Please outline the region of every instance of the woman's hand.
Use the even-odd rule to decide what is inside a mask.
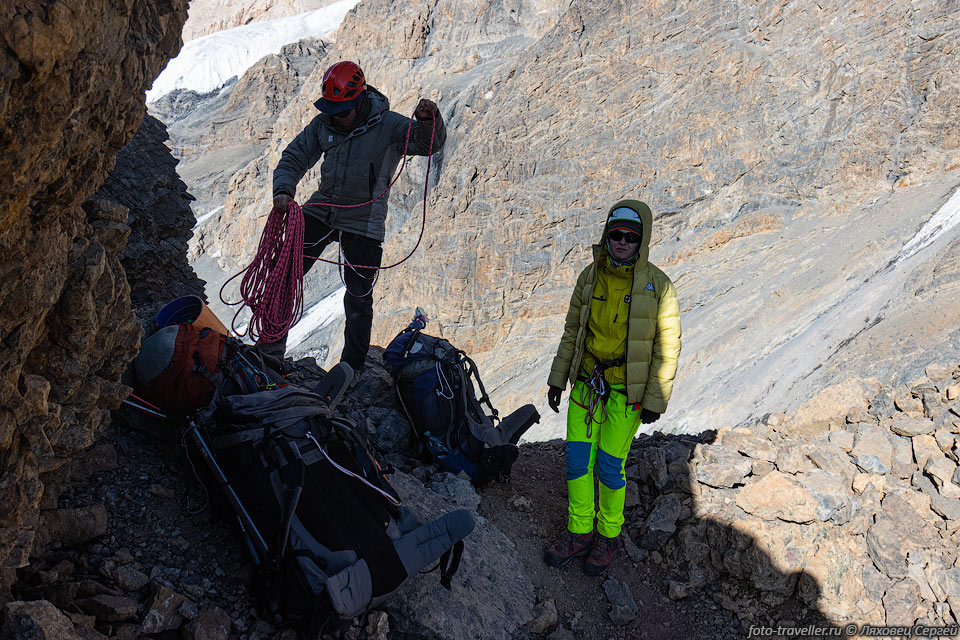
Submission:
[[[655,422],[660,418],[661,414],[645,409],[641,409],[641,421],[643,424],[647,424]]]
[[[549,386],[548,395],[547,393],[549,407],[555,412],[559,414],[559,409],[562,391],[561,387]]]

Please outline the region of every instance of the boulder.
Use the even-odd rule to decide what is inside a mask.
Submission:
[[[756,460],[775,461],[777,457],[777,448],[770,440],[756,435],[747,430],[741,429],[735,429],[723,432],[720,443],[725,446],[736,450],[742,454]]]
[[[632,595],[629,585],[619,582],[613,578],[607,578],[603,583],[603,588],[611,607],[609,614],[611,621],[618,625],[625,625],[634,620],[639,613],[639,609]]]
[[[105,506],[101,504],[96,504],[91,506],[49,511],[42,514],[40,543],[45,547],[55,544],[74,545],[88,542],[106,534],[108,525],[108,515]]]
[[[945,519],[954,521],[960,519],[960,499],[943,497],[930,479],[921,472],[918,471],[913,474],[911,481],[912,485],[930,498],[930,508]]]
[[[873,379],[851,378],[822,390],[799,407],[788,420],[784,428],[780,429],[781,433],[797,435],[805,439],[809,439],[820,433],[826,432],[830,420],[841,424],[852,410],[859,410],[867,414],[870,404],[870,399],[876,398],[881,386],[879,382]]]
[[[920,435],[912,438],[913,450],[913,455],[919,469],[923,470],[928,460],[943,455],[934,437],[929,435]]]
[[[388,452],[409,454],[413,446],[411,426],[409,420],[398,411],[392,408],[378,407],[371,407],[366,414],[371,443],[381,451]]]
[[[886,393],[881,391],[874,395],[869,404],[868,413],[879,421],[882,421],[893,416],[896,410],[893,399]]]
[[[820,506],[818,501],[794,479],[780,472],[774,472],[739,490],[736,496],[736,504],[746,512],[767,520],[778,519],[791,522],[804,523],[816,519]]]
[[[778,448],[776,463],[777,469],[783,473],[794,474],[800,473],[808,469],[808,466],[814,466],[812,462],[808,460],[805,451],[806,446],[797,444],[786,444]]]
[[[807,453],[808,458],[816,465],[818,469],[843,476],[849,483],[858,472],[850,457],[845,450],[836,444],[828,443],[812,446],[811,450]]]
[[[676,525],[681,509],[681,500],[674,496],[659,496],[656,501],[653,508],[645,523],[646,532],[640,542],[641,547],[648,550],[659,550],[667,540],[676,530]]]
[[[96,617],[98,621],[111,623],[122,622],[130,620],[136,616],[138,607],[138,601],[129,597],[101,594],[77,601],[77,605],[86,612]]]
[[[889,439],[880,427],[861,423],[856,431],[854,447],[850,454],[859,468],[868,473],[875,473],[886,474],[890,469],[893,462],[893,449]]]
[[[186,600],[185,596],[174,591],[165,585],[156,582],[151,584],[151,595],[143,616],[140,627],[142,633],[152,634],[179,629],[186,620],[180,612],[180,606]]]
[[[842,431],[831,431],[828,435],[828,439],[831,445],[833,445],[845,452],[853,450],[855,437],[853,432],[848,430],[844,430]]]
[[[127,565],[118,568],[114,573],[114,577],[120,587],[128,591],[138,591],[148,584],[150,579],[147,575],[131,566]]]
[[[882,509],[875,517],[874,523],[867,532],[866,539],[868,553],[876,566],[888,576],[892,578],[903,578],[907,576],[907,554],[912,551],[924,550],[936,546],[939,536],[934,528],[901,497],[894,494],[889,494],[882,500]]]
[[[751,516],[734,519],[728,526],[727,539],[721,547],[714,549],[710,556],[720,555],[720,565],[715,567],[747,582],[762,593],[788,597],[796,591],[799,578],[804,568],[810,561],[816,548],[816,541],[822,534],[818,527],[777,520],[764,520]],[[716,545],[716,540],[710,543]]]
[[[920,591],[916,583],[911,579],[904,579],[895,583],[887,590],[882,599],[883,604],[886,614],[886,626],[910,627],[923,615],[924,609],[921,602]]]
[[[816,518],[821,521],[833,520],[838,524],[843,524],[849,520],[852,508],[853,497],[850,491],[850,480],[841,474],[819,469],[802,475],[798,477],[800,484],[818,503]]]
[[[960,498],[960,485],[954,483],[953,479],[958,469],[958,465],[941,454],[929,457],[924,465],[923,470],[925,474],[932,478],[942,496],[946,498]]]
[[[449,590],[440,585],[437,574],[413,575],[402,587],[381,605],[390,615],[392,633],[402,634],[427,635],[438,640],[458,640],[465,638],[508,637],[534,618],[535,596],[533,586],[526,574],[520,557],[513,543],[489,521],[474,513],[476,527],[466,538],[461,564]],[[452,499],[431,491],[411,475],[398,472],[391,476],[391,482],[409,507],[425,520],[432,519],[459,507]]]
[[[427,486],[434,492],[453,502],[460,507],[476,510],[480,503],[480,498],[469,479],[462,471],[460,476],[447,472],[439,472],[432,475]]]
[[[752,461],[748,458],[741,455],[734,449],[717,445],[702,447],[702,459],[698,462],[694,473],[697,481],[706,485],[719,488],[736,486],[743,483],[744,479],[752,470]]]
[[[196,619],[192,620],[182,628],[183,640],[228,640],[232,625],[230,616],[224,611],[217,607],[201,608]]]
[[[918,468],[914,458],[912,438],[897,436],[891,436],[893,448],[893,466],[892,470],[893,474],[900,478],[905,479],[910,477]]]
[[[915,436],[929,434],[936,430],[936,426],[933,420],[927,418],[923,418],[903,416],[898,416],[893,418],[883,425],[888,428],[894,433],[902,436],[913,437]]]
[[[537,605],[537,616],[527,624],[526,629],[529,633],[538,634],[546,634],[553,630],[557,625],[559,621],[558,613],[555,602],[552,598],[548,598]]]
[[[0,627],[0,640],[85,640],[75,630],[74,626],[70,619],[49,602],[40,600],[28,602],[18,601],[8,603],[5,607],[3,623]]]

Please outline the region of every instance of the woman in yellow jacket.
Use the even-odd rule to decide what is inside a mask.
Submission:
[[[558,412],[562,392],[568,382],[572,384],[567,421],[566,471],[569,497],[568,531],[545,554],[546,563],[560,567],[575,557],[589,554],[583,570],[590,575],[601,575],[613,560],[624,519],[625,482],[624,465],[633,439],[642,423],[654,422],[665,412],[671,393],[681,346],[679,308],[675,288],[668,276],[648,261],[652,216],[649,206],[637,200],[622,200],[610,209],[600,244],[593,246],[594,260],[579,276],[566,317],[564,331],[548,378],[550,407]],[[599,511],[594,508],[594,467],[599,478]],[[593,532],[596,517],[597,535]]]

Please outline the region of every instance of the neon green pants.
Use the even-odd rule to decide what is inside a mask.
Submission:
[[[606,537],[613,538],[619,535],[624,521],[625,485],[625,462],[633,439],[641,425],[639,405],[627,405],[622,386],[615,386],[605,406],[596,408],[589,429],[586,420],[588,412],[587,394],[582,381],[578,381],[571,392],[567,418],[566,471],[568,486],[569,508],[568,530],[580,534],[592,532],[595,516],[597,520],[597,532]],[[594,466],[599,480],[599,511],[595,511],[594,488]]]

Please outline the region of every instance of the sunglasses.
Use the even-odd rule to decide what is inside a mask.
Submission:
[[[346,118],[350,116],[354,111],[354,108],[351,108],[347,110],[339,113],[333,114],[332,117],[337,118]]]
[[[635,244],[640,242],[641,238],[639,235],[631,232],[625,232],[618,230],[613,230],[608,233],[608,237],[611,241],[616,242],[624,241],[630,244]]]

